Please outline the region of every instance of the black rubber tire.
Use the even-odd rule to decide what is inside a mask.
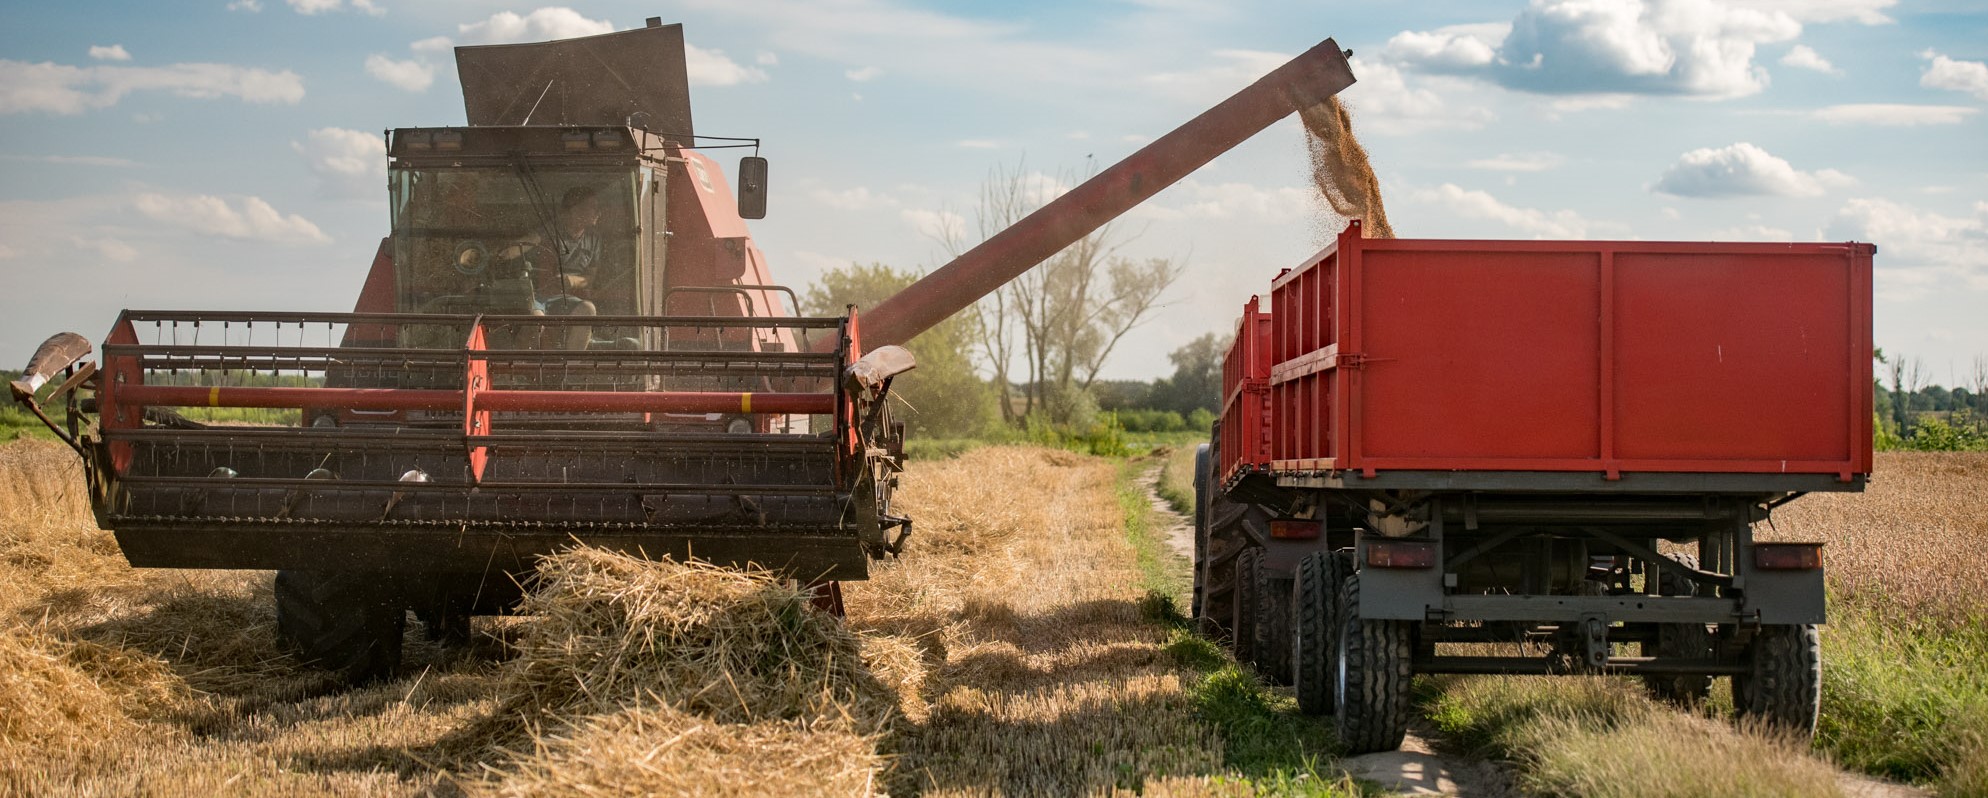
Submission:
[[[1818,634],[1815,625],[1764,625],[1756,633],[1742,658],[1747,672],[1733,677],[1733,698],[1738,715],[1743,719],[1754,719],[1777,729],[1806,737],[1813,737],[1819,714],[1821,663]]]
[[[1411,709],[1410,690],[1413,676],[1414,625],[1411,621],[1366,619],[1360,615],[1360,576],[1356,572],[1344,582],[1338,609],[1340,635],[1336,649],[1337,692],[1335,730],[1348,755],[1394,750],[1399,748],[1405,736]]]
[[[1315,552],[1301,559],[1292,595],[1291,615],[1295,622],[1295,632],[1292,639],[1293,687],[1301,712],[1310,715],[1325,715],[1333,710],[1335,681],[1331,676],[1333,649],[1329,632],[1335,600],[1328,598],[1328,592],[1336,594],[1337,588],[1327,576],[1333,556],[1326,552]]]
[[[1234,620],[1230,631],[1231,635],[1232,652],[1239,663],[1254,667],[1257,657],[1256,612],[1260,583],[1256,578],[1259,568],[1261,549],[1253,546],[1240,552],[1234,562],[1233,593]]]
[[[1657,628],[1658,641],[1640,644],[1645,656],[1703,659],[1714,658],[1714,640],[1708,624],[1699,623],[1660,623]],[[1704,701],[1709,694],[1712,678],[1709,674],[1665,674],[1642,676],[1645,686],[1654,697],[1675,704],[1690,706]],[[1696,596],[1696,586],[1691,581],[1664,570],[1659,575],[1659,594],[1665,596]],[[1671,559],[1694,569],[1698,567],[1697,557],[1687,554],[1671,555]]]
[[[1197,448],[1194,463],[1194,514],[1193,519],[1195,536],[1191,604],[1189,617],[1201,618],[1204,601],[1205,583],[1203,565],[1207,560],[1208,544],[1207,503],[1214,488],[1211,474],[1212,470],[1213,446],[1201,443]]]
[[[1278,579],[1271,576],[1259,556],[1256,592],[1257,596],[1255,632],[1256,636],[1257,670],[1272,684],[1289,685],[1292,679],[1292,643],[1294,636],[1293,619],[1290,613],[1293,582],[1287,579]]]
[[[339,571],[285,571],[278,571],[275,580],[277,636],[300,660],[338,673],[344,681],[357,685],[388,677],[398,668],[401,659],[406,610],[405,602],[392,585],[379,574]]]

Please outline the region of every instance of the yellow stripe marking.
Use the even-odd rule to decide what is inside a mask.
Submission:
[[[208,398],[210,407],[218,407],[219,390],[219,386],[214,386],[210,388],[209,398]]]
[[[751,393],[741,393],[741,413],[751,413]]]

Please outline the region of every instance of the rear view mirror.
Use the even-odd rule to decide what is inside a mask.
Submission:
[[[767,194],[767,180],[768,164],[765,158],[757,156],[747,156],[740,159],[738,171],[738,194],[737,203],[739,216],[746,219],[762,219],[766,216]]]

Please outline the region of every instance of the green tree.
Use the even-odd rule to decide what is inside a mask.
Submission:
[[[978,337],[971,314],[960,314],[940,323],[910,340],[906,345],[917,358],[917,369],[895,380],[892,391],[904,402],[896,412],[912,432],[933,436],[962,437],[977,435],[997,418],[994,390],[977,375],[970,354]],[[812,315],[841,315],[852,304],[860,311],[873,308],[922,276],[878,263],[852,265],[827,271],[802,297],[803,311]]]
[[[1176,367],[1172,377],[1157,380],[1148,403],[1151,407],[1173,411],[1186,416],[1197,410],[1219,411],[1222,364],[1231,341],[1231,336],[1211,332],[1193,340],[1170,353],[1169,357]]]

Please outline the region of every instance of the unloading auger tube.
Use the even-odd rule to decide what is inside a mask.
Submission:
[[[82,455],[99,526],[112,530],[132,566],[332,571],[446,582],[451,574],[474,581],[527,571],[536,557],[579,542],[627,552],[766,568],[803,581],[862,579],[869,560],[896,552],[911,528],[889,510],[902,442],[886,401],[892,377],[913,365],[897,346],[861,353],[856,316],[813,318],[466,316],[462,315],[126,311],[116,322],[95,363],[83,336],[64,332],[43,345],[10,392]],[[662,347],[569,351],[494,346],[573,324],[612,327],[665,342]],[[716,340],[713,327],[791,330],[796,340],[828,339],[831,351],[755,351],[666,345],[669,340]],[[666,421],[688,415],[751,419],[746,432],[687,431]],[[399,346],[341,346],[350,327]]]
[[[1329,38],[1215,106],[1091,178],[865,312],[865,339],[875,345],[902,343],[965,308],[1269,126],[1299,110],[1321,103],[1356,82],[1344,52]]]

